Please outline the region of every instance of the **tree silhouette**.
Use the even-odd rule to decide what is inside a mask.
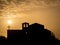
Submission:
[[[7,40],[4,36],[0,36],[0,44],[4,45],[7,44]]]

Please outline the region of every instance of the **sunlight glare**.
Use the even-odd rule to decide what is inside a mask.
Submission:
[[[12,20],[9,20],[7,21],[8,25],[12,24]]]

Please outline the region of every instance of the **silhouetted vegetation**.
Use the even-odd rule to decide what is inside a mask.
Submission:
[[[0,36],[0,44],[3,45],[7,44],[7,40],[4,36]]]

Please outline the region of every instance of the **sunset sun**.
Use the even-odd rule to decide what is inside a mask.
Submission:
[[[7,22],[9,26],[10,25],[12,24],[12,20],[8,20]]]

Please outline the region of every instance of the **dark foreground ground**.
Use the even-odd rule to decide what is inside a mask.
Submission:
[[[15,30],[9,29],[7,32],[8,36],[7,34],[7,40],[5,37],[1,36],[0,37],[0,44],[3,45],[33,45],[31,44],[36,45],[60,45],[60,40],[57,39],[53,33],[54,32],[49,31],[49,30],[44,28],[44,25],[36,23],[30,25],[27,23],[23,23],[22,26],[22,30]]]

